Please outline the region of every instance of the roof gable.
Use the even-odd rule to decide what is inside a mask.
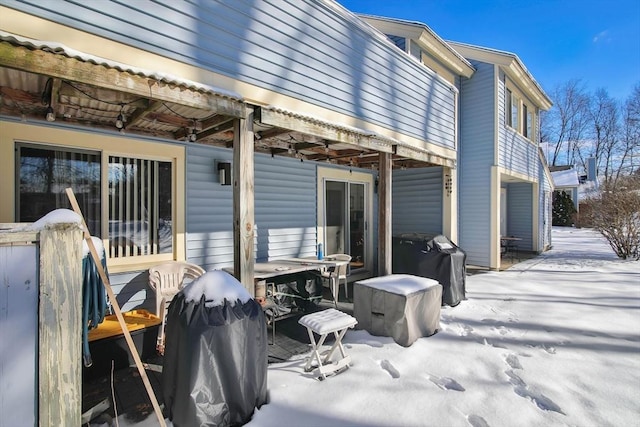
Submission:
[[[515,83],[541,110],[549,110],[553,104],[551,100],[525,66],[516,54],[499,50],[450,41],[449,44],[462,55],[466,58],[494,64],[498,65]]]
[[[370,15],[360,15],[359,13],[358,17],[373,27],[385,34],[391,34],[411,39],[427,52],[447,67],[454,74],[463,76],[469,78],[475,71],[474,67],[461,55],[457,52],[424,23]]]

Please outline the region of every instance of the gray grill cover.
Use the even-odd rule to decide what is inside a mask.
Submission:
[[[433,335],[438,331],[441,308],[442,287],[436,280],[410,275],[397,275],[396,274],[354,282],[354,316],[358,320],[357,329],[364,329],[373,335],[392,337],[397,344],[408,347],[418,338]]]
[[[225,300],[224,305],[206,307],[204,297],[198,302],[187,302],[182,291],[173,300],[168,310],[166,333],[166,346],[163,364],[162,386],[165,405],[170,419],[175,427],[208,426],[230,426],[246,424],[251,418],[254,409],[266,403],[267,385],[267,335],[265,317],[260,305],[252,299],[243,304],[238,300],[232,304]]]
[[[444,235],[416,234],[405,234],[393,237],[392,258],[392,273],[409,274],[435,279],[443,286],[442,303],[451,306],[455,306],[465,299],[466,259],[466,253]]]

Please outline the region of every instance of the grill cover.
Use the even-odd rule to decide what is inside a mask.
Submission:
[[[166,344],[162,377],[163,395],[169,418],[175,427],[206,426],[228,426],[243,425],[251,419],[254,409],[266,403],[267,387],[267,339],[266,322],[260,305],[253,298],[243,304],[240,300],[234,302],[224,301],[223,305],[207,307],[205,297],[198,301],[187,301],[182,291],[173,299],[168,311],[166,333]]]
[[[442,299],[442,305],[456,306],[465,299],[466,253],[444,235],[422,234],[404,234],[393,238],[393,245],[392,268],[394,274],[410,274],[430,278],[438,281],[443,286]]]

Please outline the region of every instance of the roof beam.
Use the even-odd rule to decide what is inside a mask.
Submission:
[[[244,117],[246,113],[246,108],[243,102],[211,93],[207,93],[184,87],[170,85],[149,77],[142,76],[65,56],[41,50],[32,50],[6,42],[0,42],[0,66],[44,75],[52,77],[86,84],[127,93],[155,100],[165,101],[235,117]]]

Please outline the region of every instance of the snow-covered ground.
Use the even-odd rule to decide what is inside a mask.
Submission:
[[[349,330],[344,341],[352,361],[351,369],[320,382],[303,370],[304,355],[283,363],[268,365],[269,402],[257,411],[248,426],[475,426],[640,426],[640,262],[618,260],[600,235],[587,229],[553,228],[553,250],[501,272],[490,272],[469,276],[467,282],[467,300],[456,307],[443,307],[439,332],[435,336],[420,339],[408,348],[401,347],[390,338],[372,336],[365,331]],[[158,423],[152,416],[138,426],[152,426]]]

